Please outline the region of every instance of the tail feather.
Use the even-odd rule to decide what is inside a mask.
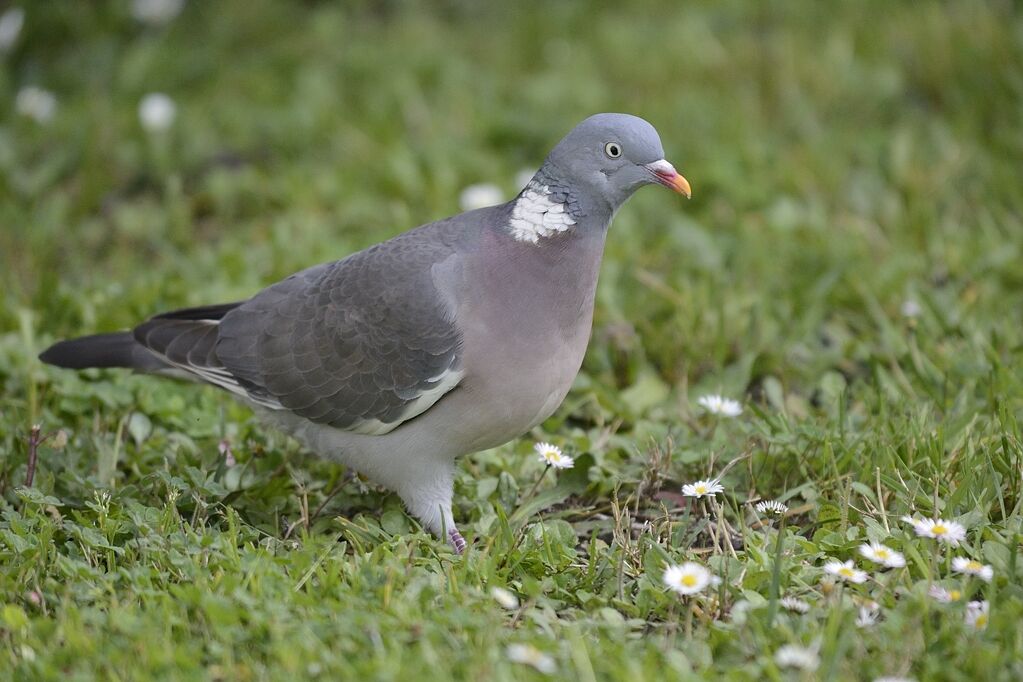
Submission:
[[[119,332],[86,336],[59,342],[53,345],[40,354],[39,359],[47,364],[70,369],[99,368],[129,368],[144,372],[158,371],[170,366],[158,358],[135,340],[131,332]]]

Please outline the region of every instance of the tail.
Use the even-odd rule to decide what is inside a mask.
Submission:
[[[53,345],[40,354],[39,359],[45,363],[68,369],[101,368],[129,368],[144,372],[151,372],[169,368],[168,364],[162,361],[151,352],[135,340],[131,332],[119,332],[86,336],[59,342]]]
[[[242,302],[236,302],[172,311],[152,318],[132,331],[92,335],[58,342],[40,354],[39,359],[45,363],[68,369],[103,368],[129,368],[141,372],[158,373],[175,377],[210,380],[205,375],[197,376],[194,371],[189,375],[192,356],[210,356],[216,339],[216,323]],[[184,352],[184,357],[166,355],[172,344],[187,332],[191,334],[191,342],[175,349],[178,355]],[[206,343],[196,347],[200,339]]]

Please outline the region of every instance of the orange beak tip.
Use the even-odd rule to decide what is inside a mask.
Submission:
[[[653,175],[658,183],[680,194],[683,194],[687,199],[691,198],[692,193],[690,184],[686,178],[676,171],[674,167],[670,163],[662,159],[646,165],[646,167]]]

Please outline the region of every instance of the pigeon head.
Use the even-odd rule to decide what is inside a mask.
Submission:
[[[688,197],[692,194],[688,181],[666,160],[660,138],[653,126],[642,118],[626,114],[603,113],[591,116],[580,123],[553,149],[546,162],[548,173],[564,183],[577,193],[581,194],[580,199],[605,200],[613,212],[644,184],[660,184]]]

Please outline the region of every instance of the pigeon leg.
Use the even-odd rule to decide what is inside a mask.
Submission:
[[[453,546],[455,552],[460,555],[463,554],[467,546],[467,542],[456,528],[451,528],[448,532],[449,543]]]
[[[462,554],[468,544],[457,529],[452,512],[452,504],[454,465],[452,460],[404,462],[402,473],[405,480],[395,486],[404,501],[409,512],[422,521],[423,525],[439,538],[446,539],[457,553]]]

